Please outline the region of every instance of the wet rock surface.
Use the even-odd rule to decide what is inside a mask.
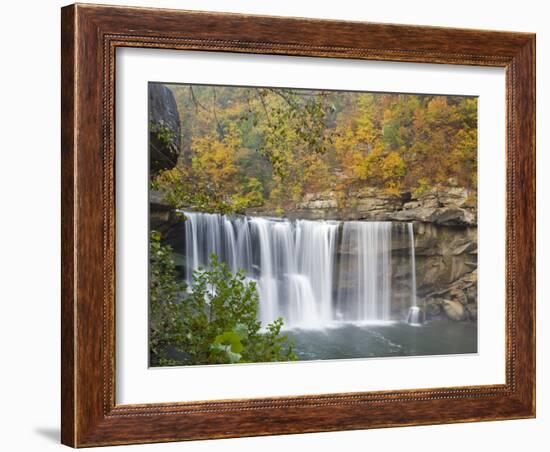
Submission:
[[[426,318],[445,318],[457,321],[475,320],[477,315],[477,211],[474,192],[450,185],[434,187],[419,194],[407,192],[396,195],[371,187],[349,193],[345,196],[335,190],[307,195],[288,216],[309,219],[331,219],[385,221],[414,224],[417,291],[418,303],[424,311]],[[410,241],[407,234],[399,231],[399,227],[395,226],[392,241],[392,310],[396,316],[405,317],[410,306],[411,277],[409,265],[404,265],[410,254]]]
[[[426,296],[423,303],[426,314],[428,319],[447,318],[454,321],[477,321],[477,315],[478,306],[477,295],[477,269],[464,275],[455,281],[446,288],[437,292],[431,293]]]
[[[398,196],[386,194],[372,188],[353,193],[356,198],[355,206],[343,205],[338,193],[334,191],[309,194],[287,214],[288,218],[380,221],[392,221],[391,257],[392,277],[392,316],[406,321],[411,303],[411,291],[410,240],[406,223],[413,223],[416,270],[417,303],[426,319],[444,319],[454,321],[475,321],[477,316],[477,216],[471,193],[464,189],[455,187],[441,188],[416,196],[406,193]],[[166,232],[167,237],[176,238],[176,229],[181,227],[181,220],[170,211],[153,192],[150,199],[152,228]],[[351,251],[342,246],[335,265],[341,265],[349,261]],[[276,216],[275,212],[264,210],[250,213],[254,215]]]

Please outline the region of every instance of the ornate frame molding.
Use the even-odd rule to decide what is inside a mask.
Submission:
[[[73,447],[322,431],[534,417],[535,411],[535,36],[530,34],[286,18],[84,5],[77,4],[62,8],[62,422],[62,442]],[[309,56],[506,67],[507,140],[506,269],[506,383],[501,385],[234,400],[120,406],[115,404],[115,121],[115,68],[117,47],[140,47]]]

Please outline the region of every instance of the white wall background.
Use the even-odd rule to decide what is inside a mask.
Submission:
[[[0,282],[2,307],[0,321],[2,364],[0,375],[0,449],[8,451],[38,451],[59,450],[59,386],[60,248],[59,69],[59,51],[60,1],[27,0],[2,4],[0,92],[1,157],[0,190],[2,197],[2,220],[0,224]],[[538,398],[538,416],[536,420],[513,421],[270,437],[123,447],[114,450],[197,451],[272,451],[313,449],[322,451],[393,450],[450,452],[488,448],[502,452],[521,450],[547,451],[550,425],[550,398],[548,374],[550,336],[544,329],[550,321],[550,309],[544,302],[544,294],[550,290],[550,279],[543,276],[549,271],[541,256],[549,252],[550,241],[544,232],[550,228],[550,216],[545,206],[550,198],[550,178],[543,176],[550,164],[548,152],[550,133],[542,126],[550,122],[550,34],[545,2],[535,0],[495,1],[464,0],[457,2],[395,0],[372,2],[321,0],[312,1],[280,0],[273,2],[258,0],[114,0],[117,4],[340,19],[537,32],[538,220]]]

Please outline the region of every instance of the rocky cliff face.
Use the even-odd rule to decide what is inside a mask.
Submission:
[[[388,194],[376,188],[368,188],[344,195],[335,191],[307,194],[288,216],[309,219],[331,219],[412,222],[414,226],[417,292],[418,302],[428,318],[445,317],[455,321],[472,320],[477,319],[477,212],[474,194],[463,188],[451,186],[439,186],[420,194],[404,193],[397,195]],[[411,282],[410,265],[403,265],[410,257],[410,243],[407,235],[393,233],[392,246],[392,267],[396,273],[392,275],[392,308],[395,315],[405,317],[410,306],[410,286]]]
[[[477,309],[477,226],[442,225],[435,223],[413,221],[414,228],[417,293],[419,305],[424,309],[427,318],[447,317],[453,320],[475,320]],[[408,297],[410,292],[410,266],[394,265],[398,273],[393,275],[394,307],[404,315],[410,305]],[[398,262],[409,252],[407,243],[400,243],[399,239],[393,242],[393,260]],[[455,303],[461,304],[463,311],[458,315],[451,311]]]
[[[175,98],[170,89],[161,84],[155,83],[150,83],[148,92],[149,100],[149,127],[150,169],[151,173],[154,174],[164,169],[168,169],[172,168],[176,165],[180,149],[180,118]]]
[[[297,217],[311,219],[338,219],[382,221],[401,221],[408,222],[415,221],[448,226],[473,226],[477,225],[476,207],[473,195],[469,190],[458,187],[436,187],[419,194],[407,192],[398,195],[388,194],[379,189],[370,187],[362,190],[344,194],[334,191],[306,194],[302,202],[298,202],[290,215]]]
[[[392,273],[392,309],[394,317],[406,319],[411,303],[411,285],[410,240],[405,228],[400,227],[398,223],[413,223],[416,267],[417,302],[427,319],[446,318],[455,321],[469,321],[477,319],[477,211],[470,191],[457,187],[439,187],[417,195],[407,193],[392,195],[370,188],[351,194],[352,202],[346,202],[339,193],[333,191],[306,195],[303,200],[287,213],[292,218],[386,221],[394,222],[391,244]],[[168,231],[172,225],[180,222],[171,209],[162,205],[162,201],[152,192],[151,197],[151,224],[154,229]],[[253,215],[274,215],[276,213],[265,209],[249,213]],[[344,260],[346,256],[339,256],[337,261]]]

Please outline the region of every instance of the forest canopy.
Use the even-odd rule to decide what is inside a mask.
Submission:
[[[449,183],[475,191],[477,183],[477,97],[300,90],[295,89],[191,85],[164,85],[174,93],[180,117],[180,156],[175,167],[152,174],[151,187],[159,192],[172,207],[223,213],[244,212],[249,209],[266,208],[281,214],[292,208],[308,194],[331,190],[345,194],[364,187],[377,187],[392,195],[407,192],[421,192],[435,186]],[[150,129],[162,139],[169,139],[169,132],[159,124],[150,124]]]

